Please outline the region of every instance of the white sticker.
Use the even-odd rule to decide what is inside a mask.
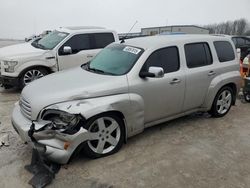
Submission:
[[[132,53],[137,55],[137,54],[142,50],[137,48],[126,46],[123,50],[123,51]]]

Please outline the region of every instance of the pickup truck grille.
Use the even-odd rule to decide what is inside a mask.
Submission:
[[[1,58],[0,60],[0,76],[1,74],[1,65],[2,67]]]
[[[20,98],[19,104],[20,106],[21,112],[27,119],[31,120],[31,112],[32,114],[30,103],[25,99],[24,98],[22,95]]]

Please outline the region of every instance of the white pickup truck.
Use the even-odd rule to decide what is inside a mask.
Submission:
[[[65,27],[55,30],[40,40],[34,40],[33,42],[14,45],[6,47],[0,49],[0,83],[3,87],[8,88],[15,86],[22,88],[31,82],[48,74],[83,64],[89,61],[104,47],[111,43],[119,40],[116,32],[112,30],[108,30],[100,27]]]

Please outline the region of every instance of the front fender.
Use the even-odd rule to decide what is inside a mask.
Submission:
[[[56,104],[50,106],[45,109],[55,109],[64,111],[73,114],[81,114],[86,120],[96,115],[107,112],[114,111],[121,112],[124,117],[126,132],[127,137],[129,137],[139,133],[143,131],[144,127],[144,104],[142,99],[139,95],[133,94],[117,94],[119,95],[114,95],[87,99],[70,101]]]

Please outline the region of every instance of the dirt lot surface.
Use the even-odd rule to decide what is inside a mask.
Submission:
[[[130,139],[118,153],[111,156],[99,159],[93,160],[86,159],[81,155],[68,165],[62,167],[52,184],[47,187],[82,187],[91,188],[100,187],[104,188],[109,187],[164,187],[178,188],[182,187],[189,188],[249,188],[250,182],[250,104],[244,103],[238,100],[236,106],[232,107],[230,111],[225,117],[217,119],[212,118],[207,114],[195,114],[188,116],[147,129],[141,134]],[[31,149],[23,143],[13,129],[10,120],[11,112],[15,102],[19,99],[20,92],[15,90],[8,90],[0,89],[0,134],[8,134],[10,139],[10,147],[0,147],[0,187],[5,188],[16,187],[20,188],[29,187],[28,182],[33,176],[24,169],[24,165],[29,164],[31,156]]]

